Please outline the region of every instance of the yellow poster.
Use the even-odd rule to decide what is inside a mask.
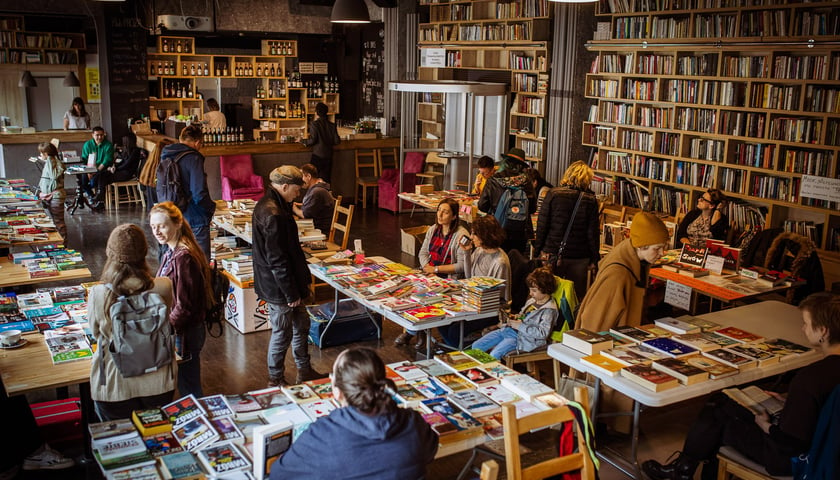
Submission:
[[[85,69],[87,92],[87,103],[101,103],[100,75],[99,77],[99,68],[91,68],[89,67]]]

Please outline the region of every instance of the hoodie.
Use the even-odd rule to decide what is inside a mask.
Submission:
[[[188,205],[186,211],[182,212],[187,222],[192,228],[205,227],[209,225],[215,211],[215,202],[210,198],[204,166],[204,156],[200,153],[186,144],[177,143],[166,146],[161,153],[161,160],[168,158],[175,158],[183,152],[188,151],[178,162],[180,171],[181,183],[189,198]]]
[[[416,410],[397,408],[393,412],[376,416],[366,415],[353,407],[347,406],[336,410],[314,422],[271,467],[270,480],[293,479],[342,479],[411,480],[424,478],[425,466],[433,460],[438,448],[438,437]]]
[[[335,202],[330,191],[330,184],[322,181],[320,181],[307,189],[302,201],[301,209],[304,217],[313,219],[314,226],[324,234],[329,235],[332,225]]]

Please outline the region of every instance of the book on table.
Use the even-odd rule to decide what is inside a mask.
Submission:
[[[174,453],[183,451],[183,449],[175,438],[171,431],[162,433],[154,434],[142,437],[147,449],[153,457],[158,457]]]
[[[267,424],[274,424],[282,422],[289,422],[294,426],[293,431],[293,439],[297,439],[312,423],[311,417],[304,412],[300,405],[293,403],[284,406],[276,407],[263,411],[261,415]],[[256,425],[252,430],[252,434],[260,425]]]
[[[700,328],[704,332],[713,331],[721,327],[721,325],[717,323],[699,317],[695,317],[690,315],[683,315],[677,318],[677,319],[695,326]]]
[[[462,376],[456,373],[451,373],[434,377],[437,382],[446,389],[453,393],[461,391],[469,390],[474,388],[474,386]]]
[[[742,388],[734,388],[724,389],[723,393],[753,413],[759,415],[766,413],[771,416],[776,415],[781,412],[784,407],[784,402],[770,395],[758,387],[753,385]]]
[[[606,349],[613,347],[613,342],[611,337],[584,329],[579,329],[575,330],[570,330],[563,333],[562,343],[571,348],[587,355],[592,355]]]
[[[227,441],[239,444],[245,444],[245,436],[236,425],[232,416],[227,417],[221,417],[211,418],[210,421],[212,425],[219,434],[219,441]]]
[[[688,364],[706,371],[709,375],[709,379],[715,379],[733,375],[739,372],[738,368],[729,366],[705,356],[699,355],[685,357],[683,360]]]
[[[255,399],[262,409],[266,409],[285,405],[290,403],[293,401],[278,387],[269,387],[267,388],[248,392],[248,395]]]
[[[690,346],[676,341],[671,338],[665,337],[643,341],[643,345],[647,346],[664,354],[669,357],[676,358],[696,354],[698,350]]]
[[[161,407],[162,411],[173,425],[173,429],[178,427],[191,420],[200,416],[204,416],[206,413],[193,395],[188,395]]]
[[[281,422],[255,428],[253,436],[253,472],[256,479],[268,478],[272,464],[280,458],[291,447],[292,439],[293,425],[289,422]]]
[[[654,361],[663,358],[668,358],[665,354],[653,349],[642,343],[637,345],[630,345],[622,347],[622,348],[639,355],[644,357],[651,361]],[[651,362],[646,362],[644,363],[648,364]]]
[[[676,334],[683,334],[698,333],[701,331],[700,327],[684,321],[671,317],[665,317],[654,320],[655,325],[670,331]]]
[[[732,339],[742,343],[754,342],[763,340],[763,337],[755,334],[735,327],[728,326],[716,330],[715,333]]]
[[[453,351],[435,355],[435,359],[437,360],[454,371],[458,372],[470,368],[478,367],[479,363],[471,357],[460,351]]]
[[[499,383],[498,378],[492,376],[485,370],[481,368],[475,367],[463,370],[461,373],[467,380],[477,387]]]
[[[120,419],[116,420],[94,423],[88,425],[88,429],[90,433],[94,449],[99,441],[116,438],[130,438],[138,433],[135,427],[130,419]]]
[[[308,381],[303,383],[308,386],[322,399],[332,399],[332,383],[330,377],[325,377],[325,378]]]
[[[477,390],[465,390],[467,391],[456,392],[449,395],[449,400],[462,410],[468,413],[474,417],[493,414],[501,411],[499,405]]]
[[[680,359],[672,358],[667,358],[653,362],[651,366],[655,369],[666,373],[678,379],[679,382],[684,385],[689,385],[707,380],[709,377],[709,373],[702,369],[692,365]]]
[[[722,348],[705,352],[701,352],[701,354],[726,365],[743,370],[749,369],[755,367],[758,363],[753,359],[749,358],[739,354],[726,348]]]
[[[201,415],[178,426],[173,429],[173,434],[180,444],[187,450],[192,452],[211,444],[219,439],[220,435],[205,416]]]
[[[667,330],[654,324],[647,324],[636,327],[646,332],[647,332],[653,336],[652,338],[670,337],[674,333],[669,330]]]
[[[728,349],[741,355],[754,360],[759,367],[760,367],[780,362],[780,357],[774,353],[769,349],[759,348],[763,344],[759,342],[737,345],[728,348]]]
[[[246,455],[241,452],[233,442],[219,442],[215,444],[201,449],[196,454],[205,469],[211,477],[216,477],[242,470],[251,470],[251,463]]]
[[[155,463],[150,463],[144,462],[141,464],[136,464],[121,468],[117,468],[111,471],[105,472],[107,480],[159,480],[162,478],[157,468]]]
[[[581,358],[581,362],[588,365],[605,374],[611,376],[617,376],[624,365],[602,354],[596,354],[587,356]]]
[[[763,343],[766,345],[775,353],[780,356],[782,361],[783,361],[811,351],[814,349],[797,344],[784,339],[776,338],[778,339],[773,339],[767,340]]]
[[[599,354],[623,366],[635,365],[642,364],[642,365],[651,363],[651,359],[637,352],[626,347],[618,347],[610,349],[604,350]]]
[[[428,377],[421,378],[414,380],[408,381],[407,384],[422,394],[426,398],[434,398],[447,395],[450,391],[441,384],[435,377],[430,376]],[[450,373],[444,373],[444,375],[448,375]]]
[[[428,374],[418,366],[409,361],[402,361],[389,364],[386,365],[406,381],[413,380],[426,377]]]
[[[510,402],[515,402],[521,399],[521,397],[499,384],[495,385],[488,385],[479,387],[478,391],[482,393],[499,405]]]
[[[301,404],[319,400],[320,398],[310,387],[304,384],[300,384],[296,385],[290,385],[281,387],[288,397],[296,403]]]
[[[531,401],[535,397],[553,391],[552,388],[527,375],[519,375],[515,376],[508,376],[501,378],[500,384],[527,401]]]
[[[162,412],[160,408],[153,409],[137,410],[132,411],[132,421],[139,433],[143,436],[153,435],[172,431],[172,425],[167,416]]]
[[[237,420],[243,420],[257,417],[260,413],[261,407],[259,403],[252,395],[245,393],[247,394],[235,394],[225,395],[225,399],[233,412]]]
[[[699,351],[707,351],[719,348],[721,345],[711,340],[703,333],[689,333],[687,334],[677,334],[670,338],[676,341],[685,344]]]
[[[218,394],[216,395],[202,397],[198,399],[200,403],[205,410],[209,418],[231,416],[235,414],[225,399],[224,395]]]
[[[651,366],[645,365],[632,365],[621,370],[621,376],[649,390],[656,392],[662,391],[679,386],[679,381],[674,377],[665,373],[655,369]]]

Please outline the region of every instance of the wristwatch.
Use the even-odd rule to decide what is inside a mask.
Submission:
[[[436,266],[434,268],[434,273],[439,273],[439,268],[440,267]]]

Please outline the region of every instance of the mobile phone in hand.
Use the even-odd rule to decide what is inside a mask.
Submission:
[[[471,245],[471,241],[469,237],[465,235],[461,237],[459,241],[460,245],[466,247]]]

